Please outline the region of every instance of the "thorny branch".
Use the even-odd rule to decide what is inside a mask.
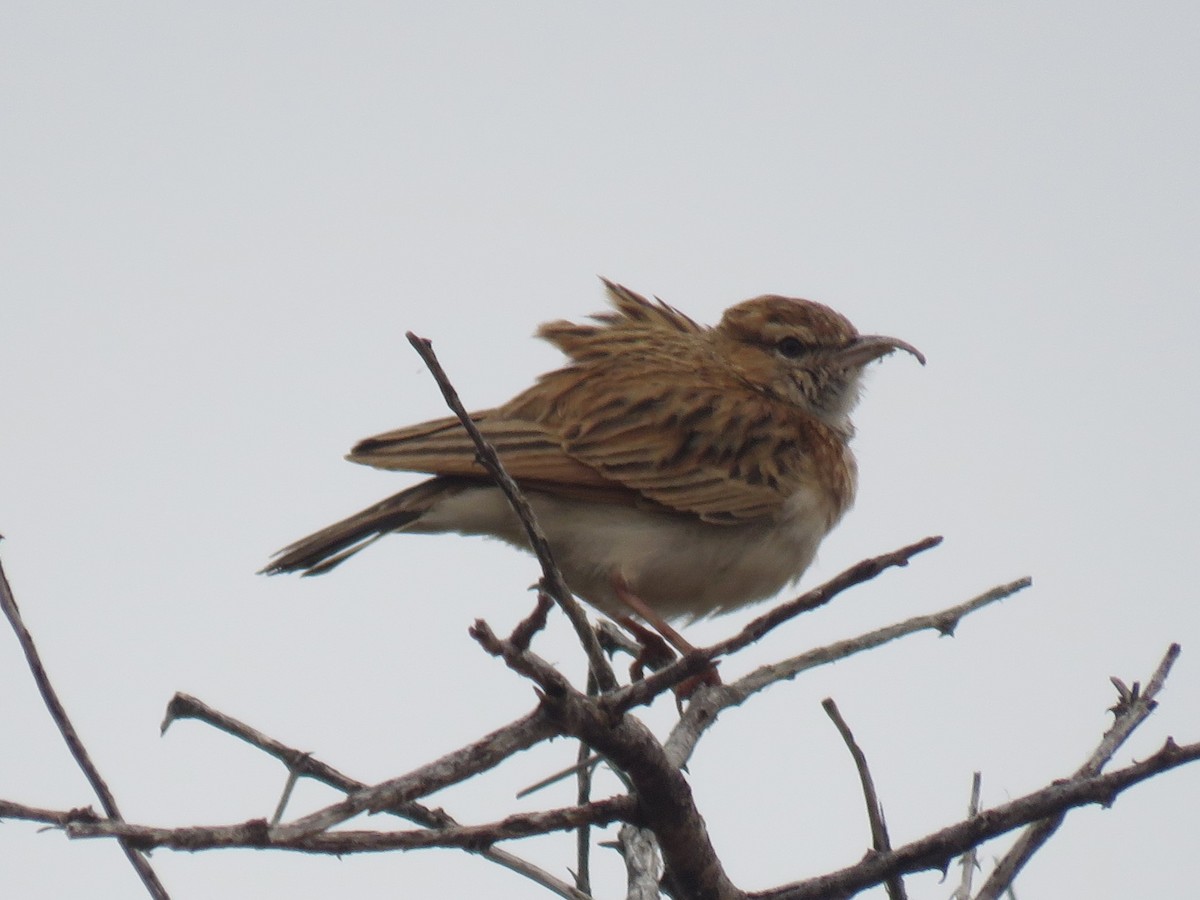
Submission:
[[[1086,777],[1098,774],[1133,732],[1151,713],[1157,705],[1156,698],[1181,650],[1180,644],[1172,643],[1142,692],[1135,681],[1132,691],[1118,679],[1112,679],[1118,690],[1118,702],[1112,709],[1115,719],[1089,758],[1075,773],[1075,777]],[[997,900],[1011,884],[1020,870],[1040,847],[1044,845],[1063,823],[1065,816],[1061,814],[1035,823],[1022,835],[1000,861],[977,895],[976,900]]]
[[[324,831],[363,812],[377,813],[434,792],[492,768],[512,755],[556,734],[555,729],[539,708],[521,719],[407,774],[349,794],[344,800],[288,823],[277,826],[277,840],[289,842]]]
[[[926,870],[945,870],[953,859],[967,849],[1025,824],[1061,814],[1065,810],[1094,803],[1107,807],[1126,789],[1157,774],[1200,759],[1200,742],[1179,746],[1171,738],[1151,757],[1108,774],[1077,777],[1058,782],[1006,804],[991,809],[886,853],[873,854],[854,866],[819,877],[769,890],[746,894],[747,900],[828,900],[851,896],[862,890],[881,883],[891,874],[904,874]]]
[[[242,740],[282,762],[288,768],[289,779],[293,776],[307,777],[348,794],[368,789],[367,785],[344,774],[307,753],[288,746],[187,694],[177,693],[170,702],[161,728],[164,733],[174,721],[188,719],[202,722]],[[577,889],[524,859],[499,848],[485,845],[474,851],[495,863],[528,878],[567,900],[589,900],[588,891]],[[443,810],[430,808],[414,801],[391,805],[382,812],[402,817],[431,829],[456,827],[461,824]]]
[[[227,847],[287,849],[340,856],[358,853],[439,847],[476,850],[488,847],[497,842],[574,829],[585,823],[598,825],[636,820],[636,803],[628,796],[618,796],[580,806],[511,815],[494,823],[403,831],[347,830],[326,831],[297,837],[285,836],[263,818],[229,825],[162,828],[86,818],[66,823],[66,832],[73,837],[120,837],[146,849],[162,847],[187,851]]]
[[[903,622],[881,628],[853,638],[826,645],[777,663],[762,666],[732,683],[709,687],[697,692],[666,742],[668,754],[674,763],[681,766],[686,763],[703,733],[715,723],[721,711],[739,705],[768,686],[793,677],[804,671],[844,659],[900,638],[926,630],[934,630],[943,635],[951,635],[962,618],[1027,588],[1031,583],[1030,579],[1024,578],[1008,584],[998,586],[962,603],[936,613],[917,616]]]

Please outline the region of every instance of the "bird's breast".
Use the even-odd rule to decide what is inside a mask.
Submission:
[[[820,542],[842,514],[825,489],[814,484],[798,487],[787,497],[778,518],[741,524],[713,524],[694,516],[623,505],[591,502],[534,490],[526,493],[550,542],[557,563],[572,591],[610,616],[629,614],[613,592],[613,577],[618,574],[640,598],[665,618],[693,619],[727,611],[773,596],[804,573],[815,557]],[[446,497],[408,530],[487,534],[527,548],[523,530],[497,488],[482,485]]]
[[[697,517],[623,506],[569,503],[545,495],[531,494],[531,500],[546,531],[567,582],[575,592],[597,608],[614,615],[628,614],[612,592],[612,577],[618,573],[641,599],[666,618],[694,619],[730,610],[770,597],[799,578],[812,562],[820,543],[835,521],[823,492],[801,489],[788,498],[783,516],[774,521],[734,525],[706,523]]]

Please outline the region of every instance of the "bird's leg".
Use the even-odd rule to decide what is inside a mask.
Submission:
[[[633,681],[641,680],[647,667],[653,671],[663,668],[676,659],[676,654],[662,636],[652,629],[643,625],[631,616],[623,615],[616,618],[616,622],[632,636],[638,645],[638,652],[630,666],[630,676]]]
[[[675,629],[653,610],[632,591],[624,577],[618,573],[612,575],[612,586],[618,600],[632,612],[638,615],[646,622],[664,639],[682,655],[687,655],[696,649]]]
[[[624,577],[618,572],[614,572],[611,581],[616,598],[632,612],[639,616],[652,628],[653,633],[627,617],[620,617],[619,622],[632,632],[643,648],[643,653],[636,659],[631,674],[638,678],[642,664],[651,664],[662,659],[668,643],[684,656],[696,651],[695,647],[632,591]],[[686,698],[701,684],[721,684],[715,663],[705,671],[682,682],[675,690],[678,697]],[[649,639],[656,638],[657,642]]]

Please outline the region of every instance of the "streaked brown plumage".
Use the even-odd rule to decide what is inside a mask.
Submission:
[[[771,595],[804,573],[823,538],[853,502],[856,478],[849,413],[857,401],[862,367],[898,348],[925,360],[910,344],[888,337],[860,336],[846,318],[819,303],[769,295],[730,307],[716,328],[702,327],[679,311],[605,280],[614,311],[594,316],[594,324],[549,322],[537,332],[567,354],[570,361],[503,406],[472,414],[482,433],[496,448],[507,469],[526,491],[569,586],[586,601],[611,615],[627,612],[617,595],[621,582],[662,617],[696,617],[737,607]],[[391,531],[485,533],[525,547],[519,523],[475,459],[474,445],[456,418],[443,418],[368,438],[355,447],[347,459],[379,468],[428,473],[432,478],[283,549],[264,571],[319,574]]]

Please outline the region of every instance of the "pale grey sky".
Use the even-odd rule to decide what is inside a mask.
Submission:
[[[985,803],[1000,803],[1075,770],[1109,722],[1110,674],[1144,680],[1171,640],[1185,648],[1159,710],[1120,758],[1145,757],[1167,736],[1200,737],[1200,625],[1194,577],[1197,519],[1200,147],[1200,14],[1194,4],[688,4],[5,4],[0,10],[0,343],[0,528],[4,565],[61,693],[130,820],[157,824],[229,822],[270,813],[284,778],[276,766],[227,738],[184,722],[159,740],[156,728],[172,691],[185,690],[366,781],[398,774],[528,710],[533,694],[465,636],[477,615],[504,629],[528,611],[535,563],[496,543],[454,538],[389,538],[326,579],[256,578],[270,551],[409,482],[340,461],[356,438],[444,412],[434,384],[402,337],[407,328],[431,338],[469,406],[493,405],[557,362],[554,351],[528,337],[539,322],[600,310],[602,273],[714,323],[727,305],[765,291],[807,296],[837,307],[863,330],[899,335],[927,353],[925,370],[895,358],[875,367],[859,415],[860,499],[803,583],[934,532],[945,546],[776,634],[727,673],[964,599],[999,582],[1032,574],[1034,589],[965,622],[953,641],[924,635],[778,687],[718,725],[689,770],[717,848],[740,886],[759,888],[853,863],[870,841],[852,764],[818,702],[833,695],[868,753],[897,843],[962,815],[973,769],[983,770]],[[1192,896],[1197,874],[1193,828],[1200,769],[1138,787],[1107,811],[1078,811],[1017,883],[1020,898]],[[334,860],[247,853],[159,854],[153,860],[174,897],[540,897],[537,888],[485,862],[444,852]],[[0,634],[0,796],[60,808],[94,802],[41,707],[13,639]],[[0,864],[7,896],[136,897],[140,889],[118,850],[0,823]],[[437,801],[466,821],[522,808],[510,794],[574,756],[561,741]],[[538,647],[577,676],[581,656],[559,624]],[[516,848],[559,871],[572,860],[567,836]],[[953,889],[929,875],[912,880],[912,896],[943,898]],[[696,640],[719,637],[751,614],[697,624]],[[618,895],[620,867],[601,853],[601,894]],[[661,730],[673,717],[666,702],[647,716]],[[570,803],[569,786],[536,802]]]

